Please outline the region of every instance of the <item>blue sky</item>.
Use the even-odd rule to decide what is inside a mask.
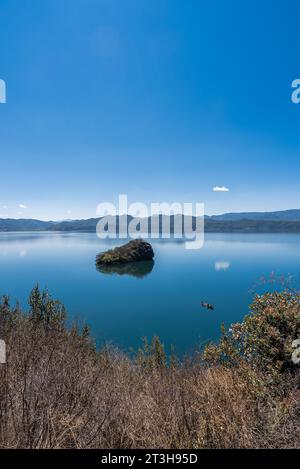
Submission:
[[[291,81],[300,77],[299,26],[300,3],[296,0],[217,0],[213,2],[196,0],[0,0],[0,76],[7,84],[7,104],[0,104],[0,151],[1,163],[0,216],[51,219],[94,217],[97,203],[116,200],[119,193],[128,193],[129,202],[204,202],[208,214],[233,211],[299,208],[300,190],[300,106],[291,103]],[[229,192],[213,192],[214,186],[227,186]]]

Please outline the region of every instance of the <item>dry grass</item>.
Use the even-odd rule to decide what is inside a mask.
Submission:
[[[152,348],[145,349],[134,358],[130,358],[116,350],[108,349],[96,352],[88,339],[74,329],[68,332],[62,321],[49,319],[46,326],[43,313],[37,321],[33,306],[29,316],[9,307],[7,302],[0,307],[1,338],[5,339],[8,353],[6,365],[0,365],[0,448],[242,448],[299,447],[300,435],[300,418],[299,395],[297,388],[297,375],[284,374],[284,383],[266,386],[263,374],[255,371],[245,364],[230,368],[223,365],[205,366],[199,358],[180,363],[166,365],[161,347],[156,340]]]

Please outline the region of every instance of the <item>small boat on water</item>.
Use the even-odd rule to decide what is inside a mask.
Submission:
[[[202,307],[207,309],[208,310],[214,310],[214,305],[209,303],[205,302],[202,301],[201,304]]]

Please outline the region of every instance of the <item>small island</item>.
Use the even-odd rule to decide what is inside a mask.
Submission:
[[[99,267],[105,265],[111,265],[122,264],[141,261],[149,261],[153,260],[154,252],[151,244],[141,239],[131,240],[131,241],[124,245],[107,251],[96,256],[96,266]]]

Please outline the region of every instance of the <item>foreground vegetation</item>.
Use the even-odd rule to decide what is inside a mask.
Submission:
[[[68,329],[65,324],[66,314],[62,305],[36,287],[29,297],[29,312],[25,314],[17,307],[10,306],[8,298],[4,297],[0,305],[0,337],[7,343],[7,363],[0,366],[0,448],[272,448],[299,447],[300,435],[300,409],[299,370],[291,360],[293,340],[300,338],[300,296],[288,292],[268,294],[255,299],[250,315],[240,324],[235,325],[228,331],[224,331],[219,344],[207,346],[206,350],[180,362],[173,358],[167,359],[162,345],[156,337],[151,344],[145,343],[133,358],[111,348],[96,350],[85,326],[82,331],[75,325]]]

